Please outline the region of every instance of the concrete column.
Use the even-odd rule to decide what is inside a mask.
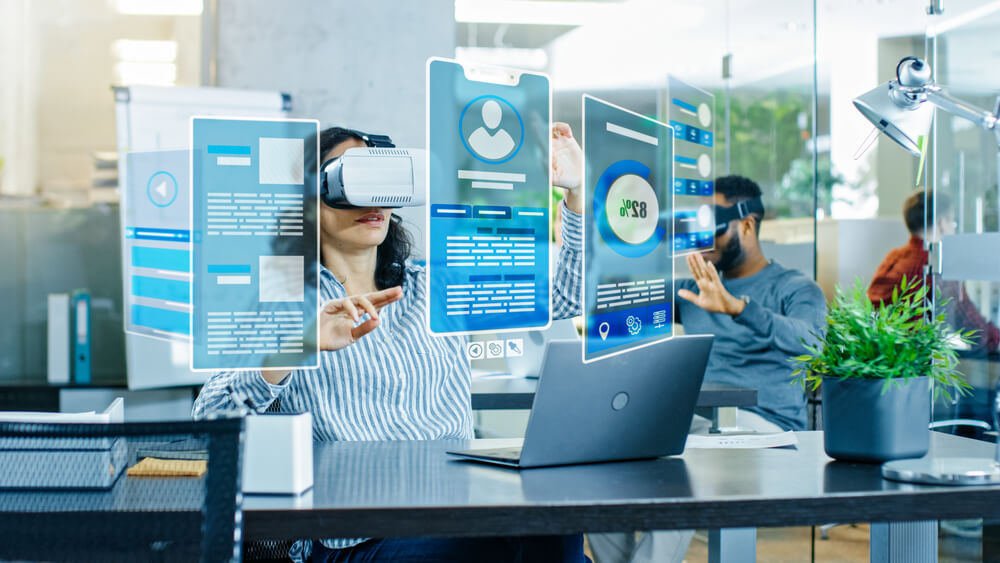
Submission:
[[[389,134],[400,147],[423,147],[425,143],[425,61],[430,56],[454,57],[455,44],[454,2],[447,0],[402,0],[391,2],[356,2],[321,0],[304,0],[282,3],[265,0],[217,0],[216,85],[221,87],[278,90],[292,95],[294,116],[319,119],[322,128],[339,124],[368,132]],[[401,209],[409,230],[414,234],[417,249],[423,250],[424,208]]]

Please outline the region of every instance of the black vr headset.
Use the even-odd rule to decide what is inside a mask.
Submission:
[[[756,197],[751,199],[739,201],[735,205],[726,207],[726,206],[715,205],[715,219],[716,223],[715,232],[715,236],[719,236],[723,234],[727,231],[732,220],[740,220],[752,214],[756,214],[763,218],[765,211],[761,198]]]
[[[397,149],[389,136],[368,134],[348,129],[346,132],[364,141],[366,148],[351,148],[338,157],[327,160],[320,167],[320,197],[325,205],[339,209],[354,209],[368,207],[394,208],[423,205],[425,198],[425,151],[418,149]]]

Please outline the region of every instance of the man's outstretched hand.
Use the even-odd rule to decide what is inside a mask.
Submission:
[[[709,312],[726,314],[736,316],[743,312],[746,304],[743,300],[735,297],[729,293],[723,285],[714,265],[706,260],[699,254],[692,254],[687,256],[687,264],[692,273],[699,290],[698,295],[686,289],[678,290],[678,296],[692,303]]]

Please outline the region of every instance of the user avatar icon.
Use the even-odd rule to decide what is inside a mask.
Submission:
[[[481,109],[483,125],[476,129],[468,138],[468,144],[475,152],[484,158],[491,160],[497,160],[505,157],[513,151],[516,146],[514,139],[505,129],[499,128],[503,115],[502,108],[497,101],[491,99],[484,102]]]
[[[507,100],[498,96],[487,94],[475,98],[468,102],[461,112],[459,118],[459,138],[470,155],[481,162],[489,164],[501,164],[515,158],[520,151],[525,138],[524,121],[517,108]]]

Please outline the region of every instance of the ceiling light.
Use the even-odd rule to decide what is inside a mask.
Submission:
[[[118,62],[114,67],[118,85],[143,85],[174,86],[176,79],[176,65],[167,63],[129,62]]]
[[[596,2],[571,2],[531,0],[455,0],[455,21],[471,23],[494,23],[577,26],[599,21],[620,10],[622,6],[616,3]]]
[[[132,15],[201,15],[203,8],[203,0],[115,0],[116,9],[118,13]]]
[[[176,41],[158,40],[137,40],[119,39],[112,42],[112,55],[119,61],[160,63],[170,63],[176,61],[178,50],[178,45]]]
[[[463,47],[456,47],[455,58],[460,61],[471,63],[479,63],[503,67],[536,70],[544,69],[548,63],[548,55],[544,49],[513,48]]]
[[[961,14],[936,25],[930,26],[927,31],[927,36],[932,37],[939,35],[951,30],[958,28],[985,18],[995,12],[1000,11],[1000,1],[993,1]]]

